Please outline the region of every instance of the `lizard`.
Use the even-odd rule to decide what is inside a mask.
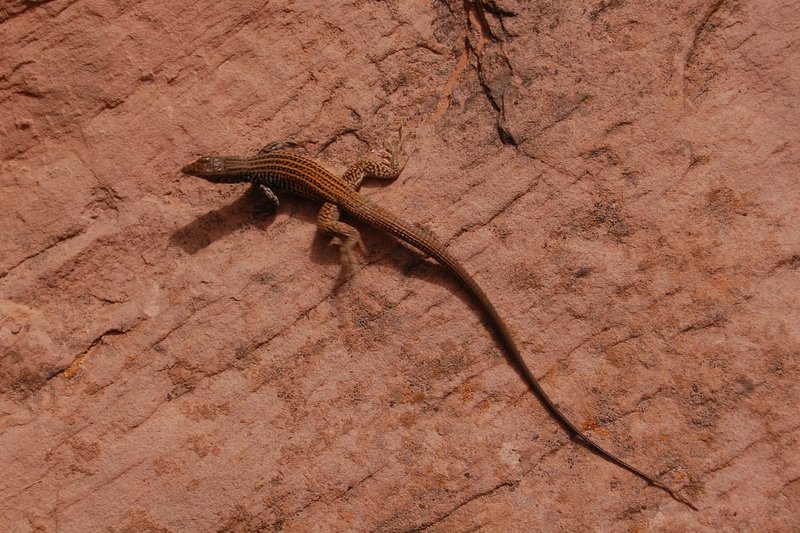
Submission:
[[[343,268],[355,271],[357,264],[353,249],[365,250],[360,233],[355,227],[339,220],[342,212],[408,244],[445,267],[472,297],[497,336],[509,359],[527,385],[539,399],[549,413],[570,435],[596,454],[638,476],[649,484],[666,492],[674,499],[696,511],[696,507],[672,488],[607,450],[584,433],[560,410],[543,389],[523,358],[506,324],[484,291],[462,265],[430,231],[408,222],[357,192],[365,178],[392,180],[400,176],[406,162],[403,131],[400,127],[398,139],[394,144],[385,143],[377,156],[364,157],[353,164],[339,177],[308,156],[297,152],[300,143],[288,141],[271,142],[251,157],[206,155],[182,167],[181,172],[214,183],[251,183],[251,191],[263,194],[273,212],[279,205],[279,199],[273,190],[290,193],[322,204],[316,220],[319,230],[338,238]]]

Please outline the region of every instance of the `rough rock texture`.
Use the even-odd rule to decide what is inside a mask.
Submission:
[[[10,0],[0,6],[0,177],[0,521],[8,531],[335,531],[790,530],[800,517],[800,178],[800,37],[796,4],[771,0],[404,2]],[[178,168],[203,152],[247,154],[276,139],[307,140],[306,150],[337,170],[394,134],[401,123],[411,132],[409,165],[395,184],[365,186],[365,194],[442,237],[493,298],[545,388],[573,420],[610,449],[676,487],[700,509],[696,513],[570,440],[511,369],[474,307],[443,270],[376,231],[362,227],[368,251],[355,278],[341,277],[337,250],[314,231],[315,205],[285,197],[275,217],[264,217],[244,186],[218,186],[179,175]]]

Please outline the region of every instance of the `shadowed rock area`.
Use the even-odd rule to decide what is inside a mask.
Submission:
[[[800,91],[800,38],[795,5],[776,1],[493,1],[365,2],[11,0],[0,9],[0,523],[9,531],[790,531],[800,515]],[[314,229],[318,205],[283,194],[273,215],[244,185],[216,185],[179,174],[180,166],[206,154],[252,155],[270,141],[293,140],[335,172],[394,137],[402,124],[408,135],[409,164],[394,183],[364,183],[363,195],[440,237],[491,297],[543,387],[575,424],[611,451],[678,490],[699,509],[697,513],[570,439],[516,374],[474,305],[444,269],[377,231],[359,224],[367,249],[354,276],[341,274],[338,249]]]

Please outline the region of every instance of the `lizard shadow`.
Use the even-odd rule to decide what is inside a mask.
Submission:
[[[270,204],[259,194],[254,193],[252,189],[248,189],[235,200],[221,207],[208,212],[174,231],[169,238],[170,245],[181,247],[187,254],[194,255],[218,240],[238,231],[255,226],[265,232],[273,223],[277,214],[284,214],[315,226],[319,204],[291,194],[281,194],[281,206],[273,211]],[[413,248],[394,238],[387,238],[386,234],[343,213],[341,220],[356,227],[363,236],[367,254],[356,253],[361,259],[359,268],[367,268],[373,264],[380,263],[399,272],[404,276],[445,287],[471,307],[473,302],[461,289],[459,283],[449,277],[445,268]],[[341,265],[340,252],[333,236],[317,230],[310,244],[308,255],[311,262],[320,265]],[[343,267],[337,277],[336,290],[345,284],[354,274]],[[370,188],[382,188],[390,183],[370,184]]]
[[[187,254],[194,255],[214,242],[230,234],[256,224],[260,225],[265,220],[269,226],[274,220],[269,208],[271,207],[264,199],[260,199],[248,190],[234,201],[220,208],[208,212],[200,216],[191,222],[174,231],[170,237],[169,241],[171,245],[181,247]]]
[[[337,292],[352,279],[358,276],[360,271],[376,264],[399,273],[402,278],[412,278],[424,283],[430,283],[444,288],[458,298],[469,308],[475,307],[474,302],[449,272],[447,268],[415,248],[394,237],[390,237],[384,232],[345,215],[341,220],[351,224],[358,229],[365,244],[366,254],[356,252],[359,259],[358,271],[354,272],[344,267],[340,268],[333,291]],[[317,264],[340,264],[340,253],[337,246],[331,244],[331,237],[318,231],[315,236],[310,259]]]
[[[359,261],[359,270],[377,263],[385,264],[390,268],[401,272],[406,276],[427,279],[429,275],[422,275],[422,270],[426,265],[434,267],[438,264],[431,260],[427,260],[421,253],[392,237],[387,239],[387,234],[350,217],[345,214],[340,220],[355,227],[360,233],[365,244],[366,254],[356,249],[355,253]],[[309,255],[310,260],[316,264],[341,264],[341,256],[336,237],[317,230],[314,236]],[[341,282],[345,282],[353,273],[343,266],[339,276]]]
[[[192,256],[215,242],[233,233],[252,227],[256,227],[266,232],[275,221],[277,214],[284,214],[315,226],[319,206],[313,202],[291,194],[281,194],[281,206],[276,209],[259,194],[254,193],[252,189],[248,189],[229,204],[208,212],[172,232],[169,239],[170,245],[179,247]],[[333,236],[317,231],[314,236],[310,246],[310,259],[317,264],[340,264],[340,251],[333,241]],[[346,221],[358,225],[354,220]],[[362,226],[358,229],[370,231]],[[343,219],[349,218],[344,215]]]

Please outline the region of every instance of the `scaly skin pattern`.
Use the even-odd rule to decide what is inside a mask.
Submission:
[[[694,506],[671,488],[606,450],[578,429],[558,408],[545,392],[524,361],[506,325],[483,290],[436,237],[425,230],[406,222],[396,215],[361,196],[357,191],[365,178],[396,179],[403,169],[403,138],[401,129],[399,140],[391,146],[385,147],[380,158],[365,158],[350,166],[341,179],[310,158],[293,150],[299,145],[289,142],[277,142],[269,144],[252,157],[215,156],[202,157],[182,168],[182,172],[215,183],[231,183],[250,182],[254,188],[261,191],[274,206],[278,206],[278,199],[272,189],[292,193],[323,204],[317,219],[318,229],[336,236],[341,240],[342,264],[353,271],[357,263],[352,252],[355,246],[364,247],[357,229],[338,220],[342,210],[353,218],[385,232],[411,245],[447,268],[476,301],[506,351],[507,355],[529,387],[539,398],[548,411],[573,437],[578,439],[590,450],[638,476],[650,484],[667,492],[671,497],[695,510]]]

